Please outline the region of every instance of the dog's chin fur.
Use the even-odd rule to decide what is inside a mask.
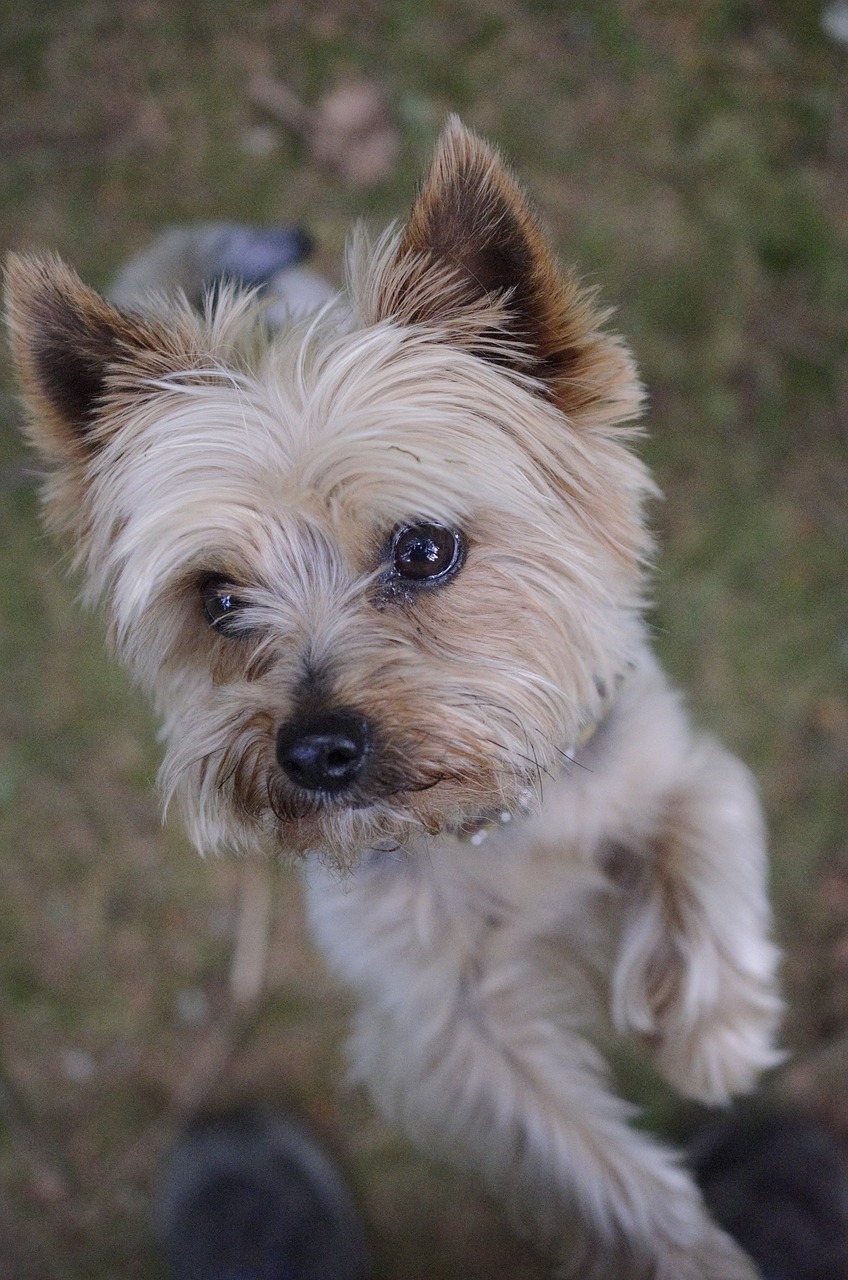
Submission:
[[[179,809],[198,848],[295,855],[328,864],[308,875],[315,936],[364,1001],[351,1051],[379,1103],[429,1148],[475,1168],[570,1275],[733,1280],[754,1276],[748,1261],[710,1221],[672,1155],[627,1126],[627,1109],[609,1094],[594,1042],[611,1030],[635,1036],[677,1088],[714,1101],[748,1085],[774,1058],[771,1040],[778,1012],[759,807],[749,775],[717,746],[697,737],[647,650],[641,612],[651,543],[642,512],[653,483],[631,448],[642,394],[629,354],[588,292],[559,270],[527,200],[496,154],[453,120],[406,224],[371,245],[362,231],[351,242],[346,296],[306,321],[269,336],[256,300],[222,286],[201,318],[177,300],[122,313],[52,257],[13,259],[7,289],[13,346],[29,409],[28,434],[51,468],[44,496],[49,525],[71,538],[90,599],[106,599],[115,648],[153,698],[163,720],[162,795]],[[342,786],[303,782],[281,750],[282,735],[330,714],[363,726],[355,771]],[[397,529],[427,523],[451,530],[457,555],[440,579],[413,579],[395,555]],[[490,819],[512,820],[479,849]]]

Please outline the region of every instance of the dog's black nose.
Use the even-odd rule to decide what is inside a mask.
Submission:
[[[361,774],[371,750],[372,738],[369,722],[365,717],[356,713],[342,710],[324,713],[284,724],[278,732],[276,750],[278,763],[291,781],[301,788],[312,791],[339,792],[351,786]]]

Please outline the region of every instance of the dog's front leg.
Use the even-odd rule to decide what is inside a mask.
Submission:
[[[769,936],[771,917],[766,895],[765,841],[758,799],[748,770],[710,738],[690,738],[681,744],[673,776],[666,779],[663,794],[651,804],[657,815],[652,831],[637,841],[637,848],[612,850],[610,874],[620,877],[625,906],[618,958],[612,977],[613,1018],[618,1030],[635,1032],[648,1047],[659,1070],[682,1092],[710,1103],[752,1086],[760,1072],[780,1059],[772,1042],[781,1007],[775,980],[778,953]]]
[[[350,1048],[356,1075],[366,1081],[379,1107],[429,1153],[448,1159],[480,1177],[504,1205],[517,1227],[555,1259],[562,1275],[595,1280],[753,1280],[756,1271],[734,1243],[707,1219],[696,1188],[669,1151],[627,1125],[628,1106],[608,1091],[600,1058],[586,1040],[563,1029],[561,1005],[554,1011],[531,948],[511,945],[527,931],[477,885],[440,876],[426,855],[409,862],[361,871],[345,882],[321,872],[309,876],[310,915],[318,941],[358,996],[360,1004]],[[577,990],[587,980],[575,961],[573,980]],[[571,979],[566,963],[557,976],[559,989]]]

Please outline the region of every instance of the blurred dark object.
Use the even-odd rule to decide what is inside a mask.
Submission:
[[[844,47],[848,47],[848,0],[833,0],[823,8],[821,20],[823,29],[830,39]]]
[[[230,280],[241,285],[260,289],[269,301],[268,320],[274,326],[313,312],[332,296],[333,291],[324,279],[302,265],[311,252],[312,243],[306,232],[296,227],[258,227],[229,223],[209,223],[167,228],[149,245],[126,263],[110,286],[109,296],[117,305],[131,310],[143,305],[147,294],[183,292],[193,306],[201,308],[206,294],[220,282]]]
[[[365,1280],[370,1273],[369,1249],[350,1195],[332,1159],[299,1120],[269,1111],[251,1109],[197,1117],[167,1159],[160,1175],[154,1203],[154,1227],[175,1280]]]
[[[713,1218],[747,1251],[760,1268],[765,1280],[845,1280],[848,1275],[848,1178],[845,1155],[833,1138],[815,1122],[797,1112],[753,1106],[739,1108],[705,1124],[690,1147],[690,1163]]]

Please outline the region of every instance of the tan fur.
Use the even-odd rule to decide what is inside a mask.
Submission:
[[[497,155],[452,121],[406,226],[371,248],[362,232],[353,239],[347,298],[272,336],[254,303],[224,290],[203,320],[178,302],[129,317],[104,302],[55,259],[17,258],[9,270],[9,304],[14,346],[30,412],[30,436],[53,470],[46,494],[48,518],[72,537],[90,596],[108,599],[115,645],[160,708],[167,747],[161,780],[166,801],[175,800],[198,847],[303,855],[315,937],[362,1001],[350,1054],[379,1104],[426,1147],[474,1170],[567,1275],[675,1280],[752,1280],[754,1268],[710,1220],[673,1154],[628,1125],[629,1109],[609,1091],[600,1049],[613,1034],[634,1036],[669,1080],[691,1096],[719,1102],[775,1060],[771,1039],[778,1013],[760,812],[750,775],[715,743],[696,734],[649,652],[641,615],[644,568],[652,550],[642,509],[654,486],[630,446],[641,395],[630,357],[586,292],[558,272],[536,217]],[[295,785],[279,760],[281,726],[297,725],[318,707],[368,720],[368,765],[338,794]],[[463,532],[468,552],[451,580],[419,590],[392,576],[392,530],[426,520]],[[203,610],[210,580],[238,605],[229,631],[215,630]],[[488,817],[512,817],[480,844]]]

